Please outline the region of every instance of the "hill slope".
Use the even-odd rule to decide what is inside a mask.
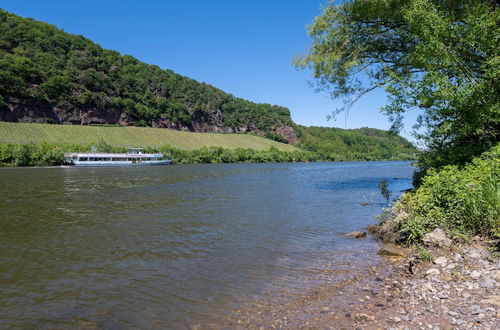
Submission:
[[[142,62],[129,55],[121,55],[115,51],[105,49],[82,36],[67,33],[51,25],[31,19],[23,18],[0,9],[0,97],[0,121],[37,122],[72,124],[90,124],[94,123],[160,127],[201,132],[254,132],[260,135],[280,135],[293,144],[297,139],[292,127],[289,110],[283,107],[266,104],[258,104],[235,97],[209,85]]]
[[[283,107],[266,104],[258,104],[235,97],[209,85],[139,61],[131,56],[104,49],[84,37],[67,33],[49,24],[17,16],[0,9],[0,109],[0,121],[73,124],[74,128],[59,125],[51,126],[18,126],[20,131],[2,126],[0,142],[26,143],[44,140],[48,142],[85,144],[103,140],[115,146],[154,146],[170,144],[181,149],[194,149],[207,145],[237,148],[268,149],[271,142],[256,142],[255,137],[245,138],[241,135],[210,135],[202,136],[164,130],[120,130],[120,128],[82,127],[91,124],[118,124],[124,126],[147,126],[197,132],[255,133],[282,142],[297,143],[297,132],[300,136],[299,147],[318,153],[324,160],[362,160],[401,159],[411,157],[415,151],[406,140],[383,131],[370,129],[352,130],[297,126],[292,123],[289,110]]]
[[[280,143],[254,135],[244,134],[197,133],[156,128],[132,127],[112,127],[69,125],[56,125],[29,123],[18,123],[0,122],[0,143],[24,144],[45,142],[57,144],[72,145],[70,144],[87,145],[97,144],[102,141],[114,147],[158,147],[168,145],[178,149],[189,150],[198,149],[205,146],[212,146],[221,147],[226,149],[245,148],[257,150],[267,150],[272,147],[282,151],[297,151],[298,149],[292,145]]]

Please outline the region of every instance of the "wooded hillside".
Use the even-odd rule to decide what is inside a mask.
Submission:
[[[277,133],[290,142],[295,142],[295,135],[291,126],[290,112],[287,108],[268,104],[258,104],[235,97],[214,87],[140,61],[129,55],[122,55],[115,51],[105,49],[83,36],[66,33],[52,25],[19,16],[0,10],[0,98],[0,121],[38,122],[72,124],[90,124],[94,123],[162,127],[202,132],[255,132],[261,135]]]

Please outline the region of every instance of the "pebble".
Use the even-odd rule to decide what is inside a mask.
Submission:
[[[477,278],[481,277],[481,272],[474,270],[476,271],[472,271],[469,276],[474,279],[479,279]]]
[[[480,306],[476,305],[472,305],[470,308],[472,316],[473,315],[477,315],[481,313],[481,311],[482,311]]]
[[[446,267],[444,267],[448,270],[451,270],[455,268],[457,266],[453,263],[446,265]]]
[[[478,259],[482,257],[482,254],[477,250],[472,250],[467,256],[472,259]]]
[[[431,268],[429,269],[424,273],[427,275],[439,275],[440,273],[441,272],[437,269],[435,268]]]
[[[483,288],[485,288],[490,289],[494,287],[496,283],[495,282],[494,280],[489,277],[487,277],[480,283],[480,287]]]
[[[439,257],[434,260],[434,261],[435,264],[439,265],[444,266],[446,265],[448,260],[447,259],[446,257],[442,256]]]
[[[495,271],[493,274],[493,278],[496,280],[494,281],[500,282],[500,270]]]

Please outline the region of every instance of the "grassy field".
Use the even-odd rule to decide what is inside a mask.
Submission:
[[[294,151],[299,149],[292,146],[253,135],[239,134],[197,133],[188,132],[157,128],[135,127],[115,127],[41,124],[0,122],[0,143],[6,143],[23,144],[44,142],[67,145],[72,144],[89,145],[94,144],[102,140],[110,145],[120,147],[141,147],[169,145],[178,149],[189,150],[197,149],[206,146],[216,146],[228,149],[245,148],[257,150],[266,150],[273,146],[283,151]]]

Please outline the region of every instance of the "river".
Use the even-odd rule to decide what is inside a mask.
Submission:
[[[358,240],[343,238],[346,232],[364,229],[375,220],[385,203],[378,189],[379,180],[386,179],[393,194],[410,187],[413,169],[408,162],[346,162],[340,163],[232,164],[180,165],[157,167],[75,168],[0,168],[0,327],[37,328],[82,327],[87,328],[183,328],[200,325],[216,325],[257,304],[273,304],[349,277],[358,269],[377,262],[377,242],[370,238]]]

